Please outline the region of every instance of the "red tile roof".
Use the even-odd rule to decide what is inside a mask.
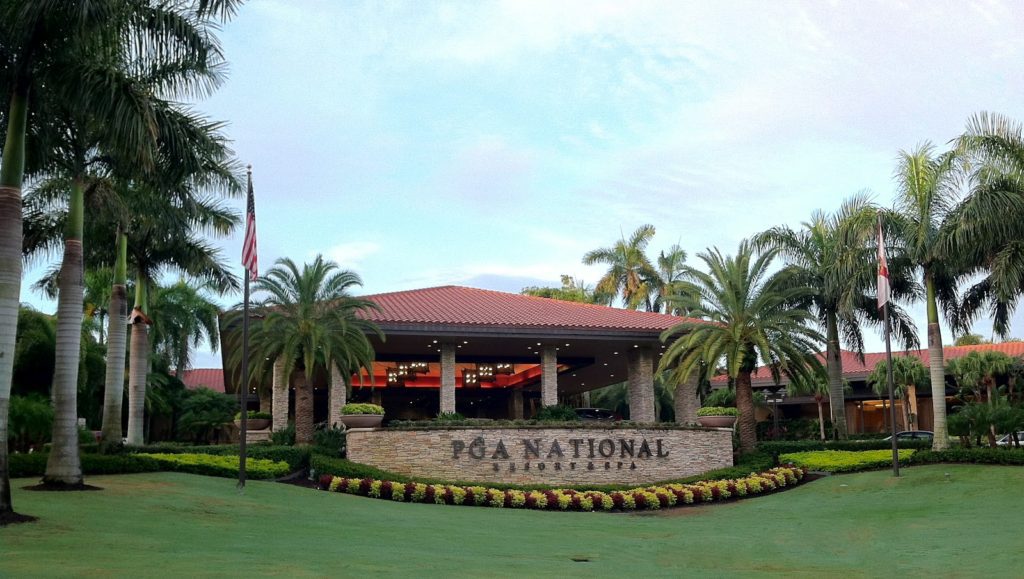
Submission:
[[[381,311],[368,312],[367,318],[382,324],[439,324],[461,326],[506,327],[549,329],[562,328],[580,330],[641,331],[659,332],[681,322],[684,318],[663,314],[630,310],[458,286],[443,286],[438,287],[364,296],[381,306]]]
[[[218,392],[225,392],[224,379],[223,369],[202,368],[200,369],[193,369],[185,371],[181,379],[185,386],[191,390],[203,387],[211,389]]]
[[[844,378],[851,379],[863,379],[874,370],[877,363],[885,359],[885,352],[865,353],[863,363],[855,352],[841,350],[841,358]],[[1024,356],[1024,342],[1006,342],[997,344],[987,344],[968,346],[945,346],[943,352],[944,361],[959,358],[971,352],[996,351],[1015,357]],[[927,366],[929,362],[927,349],[903,351],[893,351],[893,356],[909,355],[917,357]],[[752,378],[753,382],[768,383],[773,381],[765,366],[758,367]],[[722,383],[727,382],[727,376],[718,376],[711,381],[715,383]],[[818,355],[824,364],[824,353]],[[783,378],[782,382],[787,384],[787,380]]]

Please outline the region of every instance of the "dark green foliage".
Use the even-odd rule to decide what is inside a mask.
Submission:
[[[771,454],[776,457],[780,454],[824,450],[857,451],[891,449],[891,441],[877,439],[873,440],[819,441],[814,440],[792,441],[766,441],[759,444],[759,450]],[[927,449],[932,447],[932,441],[922,440],[899,441],[899,449]]]
[[[276,430],[271,433],[271,441],[273,445],[283,446],[284,445],[290,446],[295,444],[295,428],[294,424],[289,424],[288,427],[282,430]]]
[[[908,462],[912,464],[947,463],[966,463],[1012,465],[1024,465],[1024,450],[1017,448],[952,448],[941,451],[919,450],[911,456]]]
[[[705,397],[701,406],[710,407],[708,406],[730,407],[734,407],[736,394],[734,389],[730,388],[721,388],[723,389],[714,390]]]
[[[159,463],[150,458],[131,455],[112,455],[82,454],[81,459],[83,474],[88,475],[113,474],[123,474],[147,472],[156,472],[161,470]],[[14,454],[10,455],[11,474],[11,478],[43,476],[48,458],[47,453],[33,453],[31,454]]]
[[[314,436],[314,452],[324,455],[340,458],[344,456],[346,445],[346,435],[344,430],[339,428],[323,428],[315,431]]]
[[[785,440],[789,441],[808,440],[820,440],[820,431],[817,419],[798,418],[796,419],[779,419],[779,432],[774,432],[774,424],[771,420],[758,423],[757,428],[759,440]],[[850,437],[879,439],[888,436],[888,433],[877,433],[865,435],[852,435]],[[832,422],[826,418],[825,423],[825,433],[832,432]]]
[[[9,411],[9,440],[13,451],[27,452],[30,447],[39,447],[50,440],[53,418],[53,408],[49,401],[44,397],[38,394],[32,394],[25,396],[12,396]]]
[[[23,307],[19,311],[13,367],[12,394],[26,395],[32,393],[48,396],[54,373],[55,347],[56,338],[55,317],[47,315],[30,308]]]
[[[198,388],[190,393],[182,405],[182,413],[177,424],[180,431],[198,441],[206,441],[217,436],[220,428],[227,423],[231,421],[236,407],[236,402],[231,396],[205,388]]]
[[[256,411],[249,410],[247,416],[247,418],[251,420],[254,419],[272,419],[272,414],[268,412]],[[241,412],[236,412],[234,416],[234,420],[240,420],[241,416]]]
[[[456,412],[450,412],[446,413],[439,413],[435,420],[438,422],[445,422],[462,421],[466,419],[465,416],[460,413]]]
[[[566,422],[567,421],[581,421],[573,407],[566,405],[558,404],[560,405],[547,406],[540,409],[534,417],[534,420],[539,421]]]

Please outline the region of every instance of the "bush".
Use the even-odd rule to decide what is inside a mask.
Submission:
[[[462,421],[466,420],[465,416],[460,413],[456,412],[439,413],[435,420],[438,422],[443,422]]]
[[[291,446],[295,444],[295,428],[294,424],[289,424],[288,427],[282,430],[274,430],[271,434],[271,441],[274,446]]]
[[[547,406],[543,407],[537,412],[533,418],[538,421],[565,422],[575,422],[581,420],[573,407],[566,405],[559,404],[557,405]]]
[[[38,394],[31,394],[27,396],[11,396],[9,411],[9,429],[8,433],[9,443],[12,449],[25,452],[32,448],[39,448],[50,440],[53,420],[53,409],[49,400]]]
[[[248,419],[272,419],[272,414],[268,412],[259,411],[255,411],[249,410],[247,416]],[[237,421],[241,419],[241,412],[237,412],[234,416],[234,420]]]
[[[239,456],[200,454],[183,454],[141,454],[135,456],[151,458],[156,461],[163,470],[232,478],[239,476]],[[252,458],[247,460],[246,467],[247,477],[253,479],[260,479],[279,478],[289,473],[290,466],[285,462],[265,459]]]
[[[386,414],[383,407],[379,405],[366,403],[350,403],[343,406],[341,411],[343,415],[367,414],[380,415]]]
[[[231,421],[237,404],[232,396],[205,388],[198,388],[190,392],[182,405],[182,413],[178,420],[178,428],[184,433],[191,435],[193,440],[200,441],[206,441],[218,438],[221,427]]]
[[[82,470],[84,475],[122,474],[161,471],[160,464],[154,460],[145,457],[133,455],[112,455],[82,454],[81,459]],[[48,458],[48,454],[42,453],[20,454],[10,454],[10,478],[43,476]]]
[[[249,444],[247,448],[247,458],[286,462],[292,472],[308,468],[311,451],[308,447],[303,447],[259,444]],[[134,447],[126,446],[124,451],[129,453],[160,454],[203,454],[219,456],[239,456],[239,445],[195,446],[187,446],[171,443],[163,443],[153,445]]]
[[[324,428],[315,430],[314,437],[314,452],[328,456],[340,458],[344,456],[346,445],[346,437],[345,430],[340,428]]]
[[[891,450],[847,451],[839,451],[829,450],[784,454],[779,456],[780,462],[795,464],[812,471],[820,471],[834,473],[854,472],[888,467],[892,465],[892,454]],[[906,462],[916,451],[911,449],[901,449],[899,453],[899,459]]]
[[[729,407],[735,407],[735,390],[731,388],[721,388],[723,389],[714,390],[707,395],[703,401],[703,406],[712,407],[716,406]]]
[[[698,416],[738,416],[738,410],[733,407],[709,406],[700,408],[697,413]]]
[[[777,456],[783,454],[801,452],[831,450],[844,451],[858,451],[891,449],[891,441],[877,439],[870,440],[823,441],[818,440],[790,441],[764,441],[758,443],[758,449],[763,452],[767,452]],[[929,449],[933,446],[930,440],[916,440],[898,441],[899,448],[912,449]]]
[[[942,451],[922,450],[915,453],[908,462],[912,464],[923,464],[947,462],[952,463],[965,463],[1011,465],[1024,465],[1024,449],[1014,448],[952,448]]]

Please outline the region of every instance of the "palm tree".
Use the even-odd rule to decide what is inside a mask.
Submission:
[[[677,286],[682,279],[685,269],[685,261],[688,254],[677,244],[673,244],[668,251],[661,251],[657,257],[654,283],[655,287],[655,297],[649,308],[649,311],[662,312],[664,308],[665,313],[674,314],[683,313],[674,310],[670,304],[670,298],[678,293]]]
[[[827,439],[824,414],[823,409],[824,401],[830,396],[831,392],[828,373],[823,373],[818,375],[814,375],[809,378],[797,377],[789,382],[787,386],[787,394],[790,396],[812,396],[817,406],[820,438],[823,442]]]
[[[622,238],[611,247],[597,249],[587,252],[582,259],[585,266],[601,263],[609,265],[607,273],[599,280],[596,288],[597,292],[613,296],[621,296],[626,308],[635,310],[644,304],[649,310],[652,289],[649,281],[657,277],[657,273],[645,253],[646,247],[655,234],[654,225],[641,225],[628,239]]]
[[[916,388],[927,383],[929,379],[928,370],[917,356],[896,356],[892,358],[894,395],[902,401],[905,430],[916,430],[918,423],[917,417],[911,412],[911,408],[916,408]],[[872,372],[867,379],[867,383],[873,386],[874,392],[880,396],[888,396],[888,363],[885,359],[878,362]],[[911,404],[911,396],[915,400]]]
[[[151,300],[153,315],[153,329],[152,340],[155,350],[166,358],[179,377],[191,367],[192,350],[207,342],[214,351],[219,347],[219,335],[216,327],[220,308],[204,294],[209,283],[200,283],[197,288],[182,279],[174,284],[166,287],[156,287]]]
[[[127,2],[113,0],[54,2],[8,0],[0,3],[2,34],[0,86],[10,96],[0,182],[0,330],[0,518],[12,515],[7,468],[6,434],[11,362],[21,272],[19,257],[22,243],[21,189],[25,166],[26,136],[32,134],[67,137],[57,146],[74,145],[63,150],[73,159],[65,262],[59,311],[58,362],[54,388],[55,420],[54,444],[44,481],[75,487],[81,485],[75,414],[76,359],[81,315],[81,280],[83,207],[82,198],[82,157],[96,141],[78,136],[101,134],[102,141],[145,166],[161,155],[153,137],[161,116],[154,113],[149,92],[135,90],[141,77],[169,91],[212,88],[221,60],[218,47],[207,29],[211,19],[224,19],[232,13],[238,0],[204,0],[185,9],[182,5]],[[46,109],[88,114],[90,126],[60,126],[48,132],[54,116],[40,112]],[[180,75],[181,64],[203,63],[189,75]]]
[[[809,222],[803,222],[803,229],[795,231],[786,226],[775,227],[755,236],[754,243],[759,247],[777,249],[787,262],[794,283],[812,289],[808,305],[826,335],[826,365],[828,374],[829,400],[834,432],[840,439],[848,436],[846,417],[840,336],[863,359],[863,324],[880,326],[882,321],[875,299],[876,270],[874,241],[877,210],[863,194],[846,199],[834,215],[815,210]],[[916,329],[902,309],[890,304],[891,322],[903,344],[908,349],[917,345]],[[890,276],[894,298],[913,297],[917,288],[906,276],[907,269],[898,258],[893,260]]]
[[[996,386],[998,376],[1007,376],[1010,372],[1014,365],[1014,358],[997,351],[970,352],[962,357],[949,361],[946,371],[955,378],[959,387],[963,389],[969,389],[979,402],[984,396],[990,405],[994,404],[997,397]]]
[[[697,255],[708,269],[707,274],[687,266],[685,281],[680,282],[681,296],[677,301],[693,317],[674,326],[661,334],[662,341],[672,341],[661,361],[659,371],[671,370],[675,379],[681,381],[700,371],[725,365],[728,374],[735,382],[741,452],[752,452],[757,444],[751,376],[761,358],[777,379],[782,375],[809,380],[822,366],[814,355],[823,337],[807,324],[814,319],[811,313],[795,305],[807,300],[811,293],[808,288],[795,286],[787,269],[769,275],[770,264],[779,252],[770,249],[757,256],[751,244],[745,240],[740,245],[736,256],[723,256],[717,248]]]
[[[966,272],[962,266],[963,256],[951,251],[956,223],[949,218],[957,199],[960,169],[957,156],[951,153],[936,155],[934,147],[926,143],[909,152],[901,151],[895,175],[897,187],[895,210],[886,216],[887,238],[892,244],[890,249],[894,255],[906,258],[912,266],[919,270],[925,293],[927,316],[929,361],[934,423],[933,449],[940,451],[948,447],[946,422],[945,371],[939,313],[941,307],[948,322],[956,328],[960,322],[957,307],[957,289]]]
[[[282,258],[254,284],[254,293],[262,293],[265,297],[257,302],[257,309],[265,318],[251,328],[250,345],[251,376],[256,380],[264,378],[279,358],[284,361],[284,376],[289,377],[297,367],[303,370],[304,380],[296,387],[295,420],[296,443],[311,444],[313,437],[313,375],[316,368],[338,368],[347,388],[350,384],[352,374],[364,368],[369,372],[372,367],[374,352],[367,335],[384,336],[375,324],[362,318],[362,312],[378,308],[373,302],[352,296],[349,291],[362,283],[359,276],[318,255],[312,263],[304,264],[301,269],[290,259]],[[230,362],[235,368],[241,364],[237,354]]]

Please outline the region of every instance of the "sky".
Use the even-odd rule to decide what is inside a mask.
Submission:
[[[225,122],[239,159],[253,165],[261,269],[282,256],[305,262],[319,253],[362,275],[365,294],[452,284],[515,292],[529,285],[558,285],[561,273],[595,284],[604,270],[580,263],[586,250],[608,246],[647,222],[657,227],[650,256],[678,242],[694,258],[709,246],[731,254],[743,238],[778,224],[796,228],[816,210],[834,211],[848,196],[865,191],[879,204],[891,205],[896,154],[928,141],[943,149],[976,111],[995,111],[1024,121],[1024,5],[1010,1],[824,2],[530,1],[400,2],[253,0],[218,34],[230,64],[228,81],[196,109]],[[38,265],[26,273],[22,299],[48,312],[56,308],[28,288],[45,267]],[[238,264],[242,231],[218,242],[232,263]],[[195,366],[220,366],[217,354],[199,353]],[[911,308],[925,343],[923,305]],[[866,336],[869,352],[883,348],[880,337]],[[1013,334],[1024,335],[1024,316],[1014,317]],[[974,330],[988,336],[992,325],[983,319]]]

